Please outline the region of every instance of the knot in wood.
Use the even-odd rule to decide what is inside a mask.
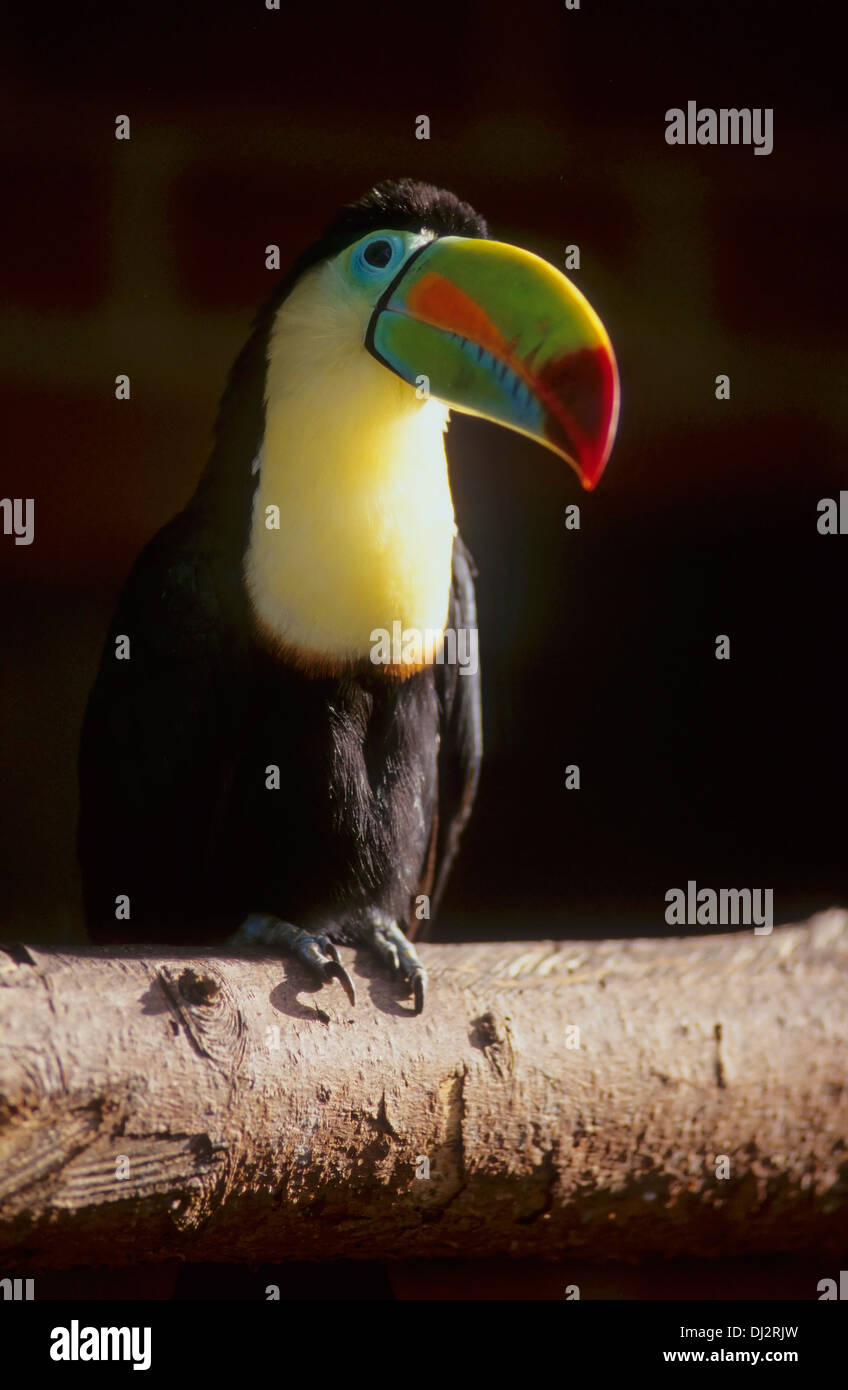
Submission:
[[[196,973],[193,969],[187,968],[181,974],[178,981],[179,993],[186,1002],[193,1005],[204,1005],[210,1003],[219,992],[220,987],[219,982],[209,975]]]

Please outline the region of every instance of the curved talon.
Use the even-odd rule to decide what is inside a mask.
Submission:
[[[290,923],[266,915],[251,914],[241,926],[233,939],[233,945],[245,944],[268,946],[290,951],[313,976],[324,984],[335,978],[340,982],[352,1006],[356,1003],[354,985],[340,958],[335,944],[324,934],[312,934]]]
[[[352,980],[346,970],[337,957],[325,965],[323,973],[326,981],[334,977],[339,981],[346,993],[352,1006],[356,1004],[355,990]]]
[[[388,969],[393,978],[402,982],[414,999],[414,1014],[420,1014],[423,1010],[426,982],[426,972],[412,944],[396,922],[382,913],[374,913],[358,926],[357,939],[360,943],[371,947]]]
[[[410,982],[414,996],[414,1013],[417,1015],[422,1013],[424,1004],[426,979],[426,975],[422,970],[414,974]]]

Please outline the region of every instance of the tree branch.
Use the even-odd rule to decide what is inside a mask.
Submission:
[[[517,1254],[617,1258],[680,1253],[714,1256],[778,1250],[839,1255],[848,1241],[848,914],[836,910],[772,933],[625,941],[423,946],[430,979],[426,1010],[419,1018],[367,958],[342,950],[358,986],[355,1010],[336,984],[316,990],[297,963],[265,956],[147,948],[61,952],[19,947],[0,950],[0,1260],[4,1271],[173,1259],[212,1260]]]

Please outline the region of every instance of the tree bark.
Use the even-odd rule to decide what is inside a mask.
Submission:
[[[848,1242],[848,912],[833,910],[798,926],[720,936],[624,941],[422,946],[430,987],[420,1017],[363,953],[340,952],[358,987],[354,1009],[336,982],[320,989],[289,959],[145,947],[64,952],[22,946],[0,950],[0,1272],[176,1259],[259,1261],[298,1258],[543,1255],[589,1259],[791,1251],[840,1256]]]

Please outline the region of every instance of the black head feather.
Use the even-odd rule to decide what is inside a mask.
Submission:
[[[407,178],[380,183],[358,200],[342,208],[326,229],[322,237],[299,258],[296,269],[300,272],[321,259],[335,255],[370,232],[384,228],[394,230],[433,230],[438,236],[451,235],[485,238],[488,234],[486,222],[470,205],[462,201],[449,191]]]

